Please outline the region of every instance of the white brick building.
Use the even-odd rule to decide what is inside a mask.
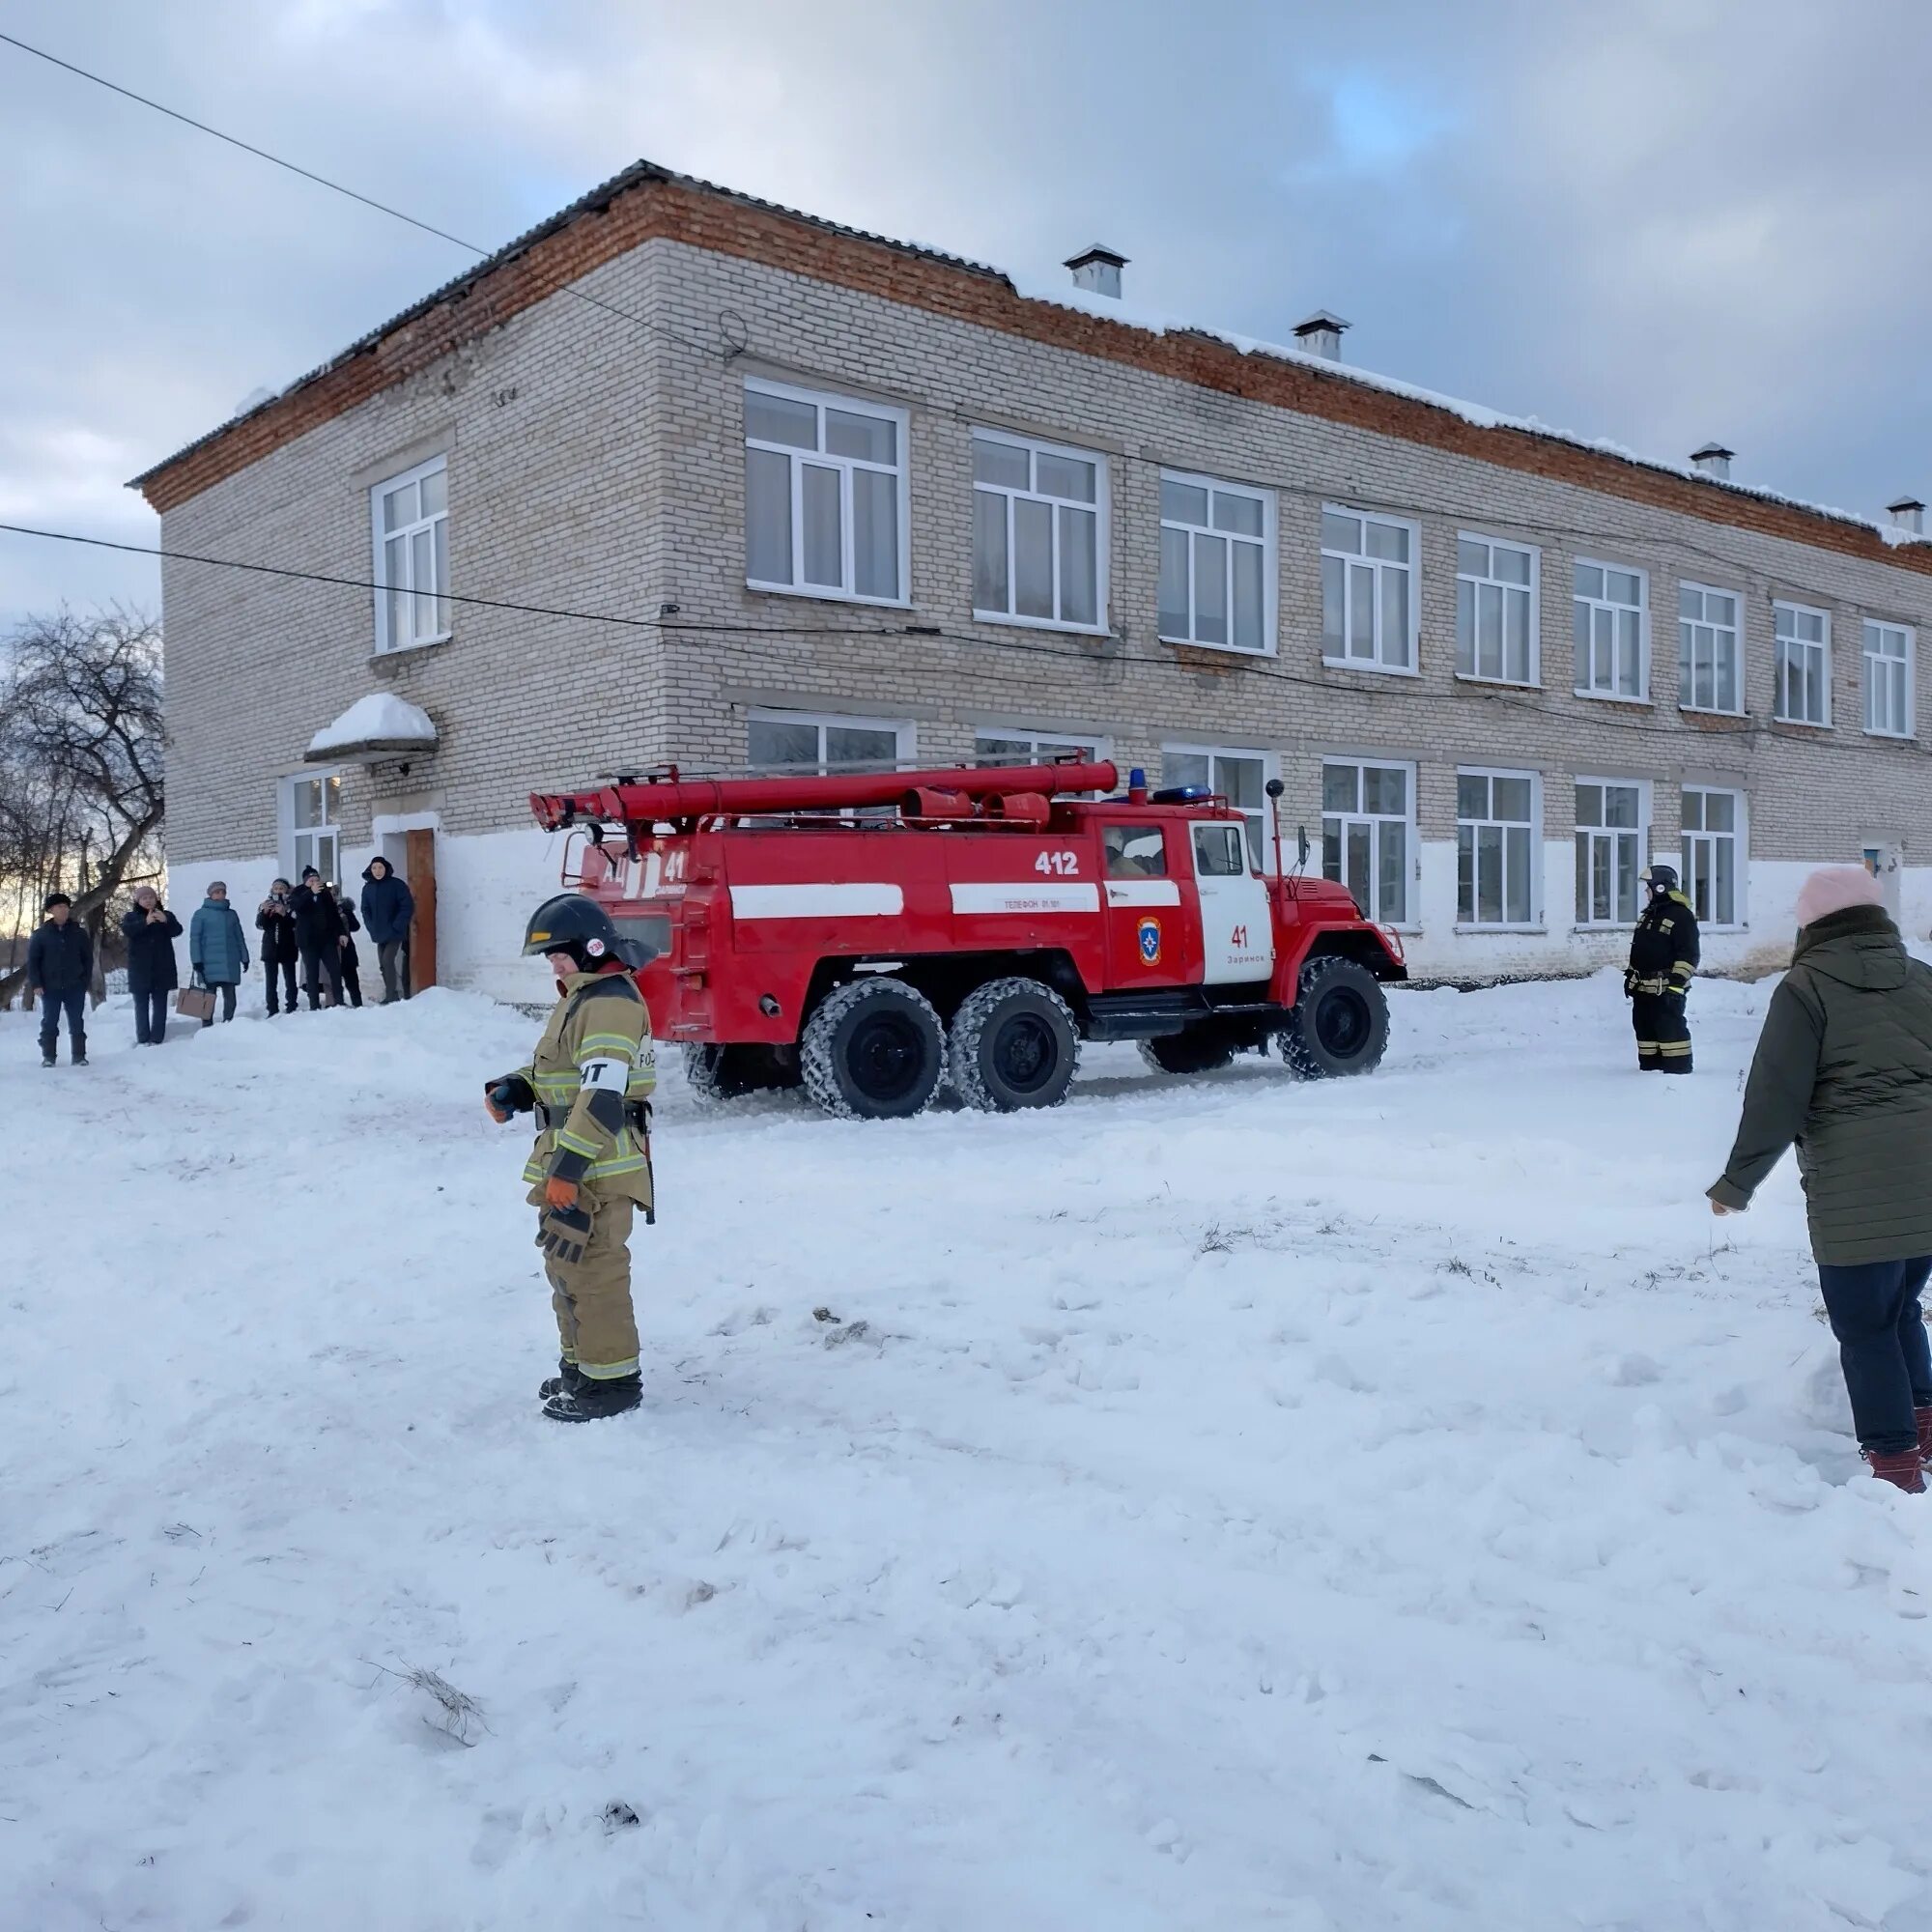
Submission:
[[[182,897],[220,872],[240,903],[311,856],[352,879],[374,848],[436,876],[441,979],[511,993],[536,980],[515,956],[526,910],[556,881],[558,855],[529,822],[526,793],[667,761],[711,772],[795,761],[957,763],[1033,746],[1091,745],[1171,782],[1206,778],[1258,810],[1267,776],[1286,781],[1285,810],[1378,917],[1401,927],[1418,979],[1569,971],[1622,955],[1637,868],[1653,854],[1684,868],[1706,919],[1710,966],[1769,966],[1788,946],[1797,881],[1813,863],[1871,858],[1909,926],[1932,923],[1932,780],[1917,735],[1916,668],[1932,605],[1932,549],[1903,526],[1861,523],[1676,467],[1642,463],[1429,399],[1307,353],[1251,351],[1191,330],[1141,328],[1099,293],[1028,299],[997,271],[817,222],[640,164],[293,387],[136,479],[162,516],[165,549],[308,574],[257,576],[179,559],[165,565],[172,869]],[[371,691],[392,691],[430,714],[439,741],[420,753],[372,746],[327,769],[303,759],[310,737]]]

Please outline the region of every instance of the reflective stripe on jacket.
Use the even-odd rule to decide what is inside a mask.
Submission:
[[[599,1196],[629,1199],[648,1209],[653,1205],[648,1146],[633,1112],[655,1092],[655,1060],[646,1005],[628,973],[571,975],[528,1066],[519,1070],[552,1122],[540,1129],[523,1176],[536,1200],[552,1177],[576,1180]]]

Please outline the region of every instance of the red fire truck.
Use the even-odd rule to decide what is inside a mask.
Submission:
[[[592,895],[654,956],[639,974],[659,1040],[681,1042],[694,1085],[715,1098],[798,1083],[830,1114],[893,1119],[922,1111],[947,1079],[967,1106],[997,1111],[1054,1105],[1067,1094],[1081,1040],[1138,1040],[1151,1065],[1171,1074],[1206,1070],[1270,1044],[1304,1078],[1365,1072],[1379,1063],[1388,1036],[1383,982],[1406,978],[1399,939],[1363,919],[1344,886],[1281,870],[1278,783],[1272,785],[1274,870],[1259,869],[1246,817],[1202,787],[1150,792],[1137,771],[1122,793],[1112,763],[1072,761],[1038,766],[716,781],[680,778],[673,767],[574,793],[532,794],[532,811],[547,830],[578,829],[565,845],[563,881]]]

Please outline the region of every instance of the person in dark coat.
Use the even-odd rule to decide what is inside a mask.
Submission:
[[[300,883],[291,897],[297,941],[303,965],[304,985],[311,1011],[321,1007],[322,979],[327,978],[330,1005],[341,1006],[344,995],[340,956],[348,942],[337,902],[315,867],[304,867]]]
[[[1932,1452],[1932,1358],[1919,1299],[1932,1269],[1932,969],[1909,957],[1897,928],[1882,907],[1879,882],[1861,867],[1821,868],[1807,878],[1798,896],[1799,928],[1790,969],[1772,996],[1746,1088],[1740,1128],[1723,1175],[1708,1191],[1716,1214],[1742,1211],[1787,1149],[1795,1146],[1825,1308],[1839,1349],[1855,1431],[1874,1475],[1914,1492],[1924,1490],[1922,1466]]]
[[[1701,957],[1699,932],[1694,910],[1680,890],[1677,871],[1668,865],[1653,864],[1641,874],[1649,895],[1633,933],[1624,991],[1630,999],[1639,1069],[1688,1074],[1692,1070],[1692,1048],[1686,1011],[1688,991]]]
[[[359,1009],[363,1004],[359,986],[359,958],[354,936],[361,927],[356,916],[353,899],[348,891],[332,885],[329,889],[336,898],[339,912],[345,930],[345,945],[340,949],[339,957],[343,981],[350,1005]]]
[[[220,992],[224,1024],[235,1017],[237,989],[251,961],[239,916],[228,902],[224,882],[214,881],[207,886],[204,903],[192,916],[189,925],[190,966],[209,988]],[[201,1022],[205,1029],[215,1024],[212,1013]]]
[[[270,895],[259,906],[255,923],[262,936],[261,951],[265,969],[267,1012],[272,1016],[284,1009],[278,1003],[278,974],[282,982],[286,1011],[297,1010],[296,964],[299,956],[291,895],[293,890],[288,880],[278,877],[272,882]]]
[[[413,896],[406,880],[394,873],[387,860],[378,855],[364,870],[361,907],[364,925],[377,950],[384,984],[384,1004],[410,997],[407,952],[414,911]]]
[[[173,941],[184,933],[180,921],[162,905],[154,888],[144,886],[136,891],[133,905],[120,923],[127,945],[128,988],[135,1002],[136,1044],[164,1044],[168,997],[180,985]]]
[[[93,974],[93,946],[87,931],[71,918],[71,901],[66,894],[55,892],[43,903],[44,921],[30,938],[27,958],[27,986],[30,995],[38,993],[42,1004],[40,1037],[43,1067],[55,1066],[60,1016],[66,1013],[72,1065],[86,1065],[85,1004]]]

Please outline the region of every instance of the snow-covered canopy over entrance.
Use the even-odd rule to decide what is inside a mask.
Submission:
[[[408,753],[419,753],[432,749],[438,741],[437,729],[425,711],[392,693],[372,693],[361,697],[330,724],[313,735],[304,756],[310,761],[348,759],[371,760]]]

